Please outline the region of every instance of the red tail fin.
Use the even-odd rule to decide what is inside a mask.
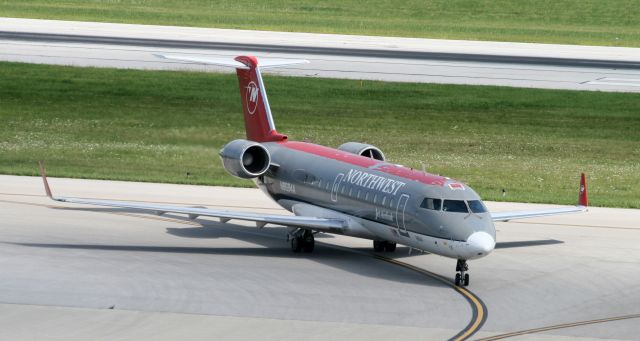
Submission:
[[[583,206],[588,206],[588,196],[587,192],[586,175],[582,172],[581,176],[578,205]]]
[[[237,56],[233,62],[225,58],[221,59],[192,56],[168,55],[156,55],[157,57],[165,59],[177,60],[185,62],[208,64],[235,68],[238,76],[244,115],[247,139],[258,142],[281,141],[286,140],[287,136],[277,133],[270,109],[260,70],[266,68],[280,67],[295,64],[309,63],[305,60],[277,59],[266,59],[259,65],[256,57],[252,56]]]
[[[266,142],[287,140],[287,136],[277,133],[270,109],[257,58],[253,56],[239,56],[234,59],[247,66],[248,69],[237,68],[236,71],[238,77],[243,108],[247,139],[258,142]]]

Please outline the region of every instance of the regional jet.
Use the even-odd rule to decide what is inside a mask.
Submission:
[[[238,78],[247,138],[232,140],[220,150],[219,155],[226,171],[236,177],[253,180],[264,193],[294,215],[277,215],[133,202],[63,197],[52,196],[42,164],[40,168],[47,195],[53,200],[70,203],[97,205],[143,210],[157,214],[171,213],[186,214],[191,220],[200,216],[217,217],[222,223],[231,220],[252,221],[260,228],[268,224],[288,227],[287,238],[293,251],[309,253],[314,250],[314,234],[321,232],[357,237],[372,240],[374,252],[393,252],[399,244],[457,260],[454,284],[458,286],[469,286],[468,261],[487,256],[495,248],[496,232],[493,222],[587,211],[587,193],[584,173],[581,179],[577,206],[531,211],[490,213],[476,192],[465,183],[446,177],[416,170],[388,162],[382,150],[370,144],[349,141],[336,149],[306,142],[290,141],[287,136],[277,132],[260,71],[269,68],[307,62],[295,60],[265,60],[260,63],[254,56],[239,56],[234,59],[220,60],[187,56],[161,55],[162,58],[236,68]]]

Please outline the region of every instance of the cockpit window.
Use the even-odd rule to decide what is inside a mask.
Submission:
[[[483,213],[487,212],[487,210],[484,204],[479,200],[469,200],[468,203],[469,207],[473,213]]]
[[[466,203],[462,200],[444,200],[443,209],[443,211],[452,212],[468,213],[468,209]]]
[[[433,210],[438,210],[438,212],[441,208],[441,205],[442,199],[425,198],[422,202],[420,206],[422,208]]]

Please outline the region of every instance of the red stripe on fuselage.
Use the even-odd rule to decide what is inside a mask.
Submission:
[[[382,172],[410,180],[418,181],[425,184],[432,185],[443,186],[447,180],[446,178],[396,165],[391,164],[381,161],[331,148],[319,145],[303,142],[289,141],[279,143],[280,145],[289,149],[300,151],[365,168],[374,168],[373,170]]]

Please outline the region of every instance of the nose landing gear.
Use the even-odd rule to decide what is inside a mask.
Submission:
[[[462,260],[460,258],[457,262],[456,269],[457,272],[455,276],[455,285],[458,286],[468,286],[469,284],[469,274],[465,272],[469,271],[468,270],[468,264],[467,266],[466,260]]]

